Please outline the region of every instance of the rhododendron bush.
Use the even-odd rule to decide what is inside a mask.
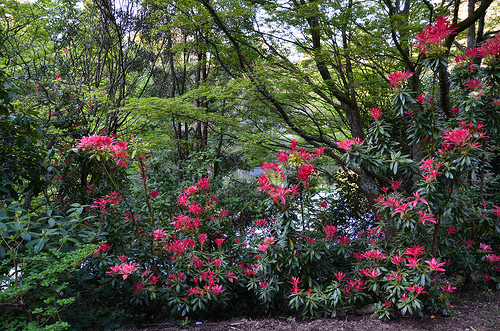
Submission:
[[[158,321],[160,317],[177,319],[226,317],[247,312],[256,314],[281,312],[315,316],[335,317],[339,310],[373,304],[375,314],[381,319],[429,313],[451,314],[457,288],[474,284],[482,289],[500,289],[500,202],[492,159],[498,154],[500,95],[500,33],[475,49],[457,55],[453,62],[444,40],[457,30],[446,18],[441,17],[416,37],[416,47],[423,55],[420,93],[414,94],[405,85],[416,74],[408,71],[390,73],[387,78],[393,93],[389,107],[369,109],[370,129],[366,138],[350,137],[336,143],[342,155],[319,146],[307,149],[294,139],[287,149],[277,153],[275,160],[261,164],[262,173],[252,185],[252,192],[239,196],[229,177],[221,180],[204,168],[180,183],[164,182],[152,155],[136,137],[126,141],[117,136],[97,135],[81,137],[52,164],[61,173],[55,190],[66,193],[59,198],[61,205],[78,201],[73,207],[83,216],[72,222],[76,233],[96,245],[78,270],[68,277],[78,295],[139,321]],[[379,194],[363,215],[343,216],[332,206],[342,199],[343,190],[332,191],[320,174],[327,155],[341,157],[342,165],[336,178],[357,180],[353,170],[361,167],[374,174],[380,185]],[[242,211],[230,209],[250,197],[255,208],[251,218],[240,224]],[[451,107],[443,106],[442,84],[449,84]],[[67,189],[76,183],[75,173],[81,174],[78,192],[72,195]],[[442,82],[442,72],[449,73],[449,80]],[[86,306],[82,303],[77,313],[82,314]],[[401,140],[392,139],[404,130]]]
[[[318,193],[322,188],[318,170],[326,149],[306,150],[293,140],[288,151],[279,152],[275,162],[262,163],[263,174],[257,178],[256,188],[267,203],[262,211],[263,218],[253,220],[250,226],[235,228],[231,216],[238,212],[226,210],[208,173],[178,192],[174,207],[175,217],[160,218],[162,193],[151,188],[151,170],[144,152],[130,152],[134,144],[121,143],[109,137],[82,137],[75,148],[94,157],[126,168],[131,162],[138,165],[139,181],[136,199],[144,204],[126,202],[131,194],[123,190],[94,199],[95,226],[106,231],[107,244],[100,245],[85,270],[93,275],[94,291],[101,291],[125,309],[133,308],[136,314],[168,314],[177,318],[217,314],[221,309],[276,311],[286,306],[305,315],[332,316],[345,307],[375,303],[375,314],[385,319],[400,315],[422,314],[426,311],[448,314],[452,306],[453,293],[458,287],[475,282],[488,289],[500,285],[500,209],[493,190],[494,180],[489,163],[497,138],[498,123],[495,118],[499,108],[499,59],[498,36],[474,51],[458,56],[455,65],[448,67],[448,55],[442,40],[455,31],[444,17],[419,35],[417,45],[426,56],[423,73],[434,83],[423,87],[421,95],[413,95],[405,86],[412,72],[394,72],[387,77],[395,93],[389,109],[374,108],[369,111],[374,120],[366,139],[350,138],[338,142],[338,147],[344,150],[343,161],[350,167],[363,166],[387,179],[372,207],[371,226],[357,234],[345,219],[342,230],[328,208],[331,200]],[[446,115],[433,86],[438,83],[438,71],[450,69],[453,107]],[[408,129],[409,146],[388,140],[396,123],[405,123]],[[471,61],[479,55],[485,59],[480,68]],[[414,147],[412,159],[408,155],[408,146]]]

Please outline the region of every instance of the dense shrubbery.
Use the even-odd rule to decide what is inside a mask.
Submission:
[[[58,211],[46,208],[42,212],[29,214],[16,203],[3,207],[0,216],[2,286],[0,300],[5,307],[3,328],[39,328],[96,327],[113,328],[131,321],[139,323],[160,318],[227,317],[222,314],[286,312],[297,312],[307,316],[335,316],[339,309],[374,303],[376,315],[384,319],[402,315],[420,315],[426,312],[449,314],[453,292],[457,287],[474,281],[484,288],[498,288],[500,283],[500,208],[490,161],[497,152],[500,72],[500,35],[457,59],[451,71],[451,100],[456,108],[442,109],[436,92],[439,72],[448,68],[448,54],[443,50],[442,39],[454,31],[443,18],[419,36],[419,44],[427,56],[425,74],[429,81],[420,96],[411,95],[403,86],[412,73],[401,71],[388,76],[395,91],[391,110],[372,109],[373,124],[366,139],[351,138],[337,144],[346,151],[342,159],[352,168],[362,165],[387,182],[371,211],[356,219],[338,209],[339,191],[328,195],[317,170],[324,157],[324,147],[309,152],[292,141],[290,150],[280,152],[275,162],[261,165],[264,171],[253,188],[243,183],[236,187],[214,178],[204,163],[196,169],[183,168],[184,179],[181,185],[174,179],[180,172],[162,168],[162,157],[149,157],[137,139],[122,143],[118,137],[96,135],[81,138],[51,162],[55,172],[53,194],[59,203]],[[408,126],[409,145],[388,139],[399,122]],[[360,222],[368,226],[360,232],[349,222]],[[473,65],[473,58],[483,56],[484,66]],[[95,312],[95,318],[81,322],[89,311]],[[441,31],[440,38],[428,38],[435,29]]]

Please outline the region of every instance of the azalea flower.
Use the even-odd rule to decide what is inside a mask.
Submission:
[[[488,261],[492,264],[500,262],[500,255],[492,254],[486,254],[485,257]]]
[[[382,253],[382,250],[378,249],[372,249],[372,250],[364,252],[361,254],[367,259],[385,259],[386,257],[386,255]]]
[[[480,243],[480,249],[486,251],[490,251],[492,250],[491,245],[488,245],[484,243]]]
[[[263,282],[259,282],[258,285],[263,288],[265,289],[269,288],[269,286],[268,282],[262,281]]]
[[[446,265],[445,264],[445,262],[443,262],[439,263],[435,258],[433,258],[429,261],[424,261],[429,264],[431,272],[432,271],[445,271],[445,269],[439,267]]]
[[[408,262],[407,264],[406,262],[406,266],[415,267],[417,267],[418,263],[421,259],[417,259],[416,257],[409,257],[407,258]]]
[[[128,264],[130,263],[123,263],[120,265],[120,269],[117,273],[123,275],[123,279],[127,279],[128,276],[134,271],[142,268],[136,263]]]
[[[452,27],[450,23],[447,22],[448,17],[439,17],[433,25],[427,26],[425,30],[421,33],[416,36],[417,38],[416,44],[418,45],[419,51],[428,55],[432,55],[438,57],[442,55],[446,51],[444,43],[447,38],[455,32],[456,28]]]
[[[442,286],[442,290],[445,292],[452,293],[453,291],[457,289],[457,288],[453,286],[450,284],[446,285],[448,286]]]
[[[411,293],[416,292],[417,294],[428,293],[427,291],[424,291],[424,286],[418,285],[416,286],[412,286],[405,288]]]
[[[402,72],[399,71],[388,75],[388,79],[390,82],[392,87],[394,87],[398,92],[402,92],[402,84],[409,78],[413,75],[413,73],[408,71]]]
[[[146,289],[142,286],[145,284],[141,283],[138,283],[131,287],[134,289],[135,289],[134,295],[138,293],[140,291]]]
[[[337,142],[338,147],[343,149],[348,152],[350,149],[351,145],[359,146],[358,145],[362,142],[360,138],[354,137],[356,138],[346,139],[347,140]]]
[[[150,192],[150,196],[154,198],[155,198],[160,195],[160,191],[159,193],[156,189],[155,191]]]
[[[155,240],[159,240],[163,238],[168,237],[168,233],[163,231],[163,229],[156,229],[154,232],[153,236]]]
[[[328,225],[324,225],[323,228],[325,232],[325,238],[326,240],[333,239],[337,230],[338,229],[334,226]]]
[[[378,121],[382,114],[382,110],[379,108],[373,108],[370,110],[370,114],[374,119],[377,124],[378,122]]]
[[[402,254],[411,255],[417,257],[424,253],[425,253],[425,249],[423,246],[415,245],[412,247],[407,247],[404,253]]]
[[[269,246],[264,244],[263,245],[259,245],[257,249],[258,250],[264,252],[266,251]]]
[[[426,221],[428,221],[434,223],[436,223],[436,221],[433,214],[427,214],[425,211],[421,210],[418,213],[419,217],[420,215],[420,220],[424,225]]]
[[[291,281],[287,281],[291,284],[292,284],[292,291],[294,294],[298,294],[298,293],[303,290],[299,288],[298,285],[301,281],[302,282],[299,278],[293,276]]]
[[[212,285],[210,289],[210,291],[216,295],[218,295],[222,293],[226,289],[222,289],[222,285],[218,284],[220,285]]]
[[[473,79],[466,82],[465,81],[465,86],[466,86],[464,90],[470,89],[470,90],[474,91],[478,91],[483,88],[483,86],[485,85],[481,84],[481,79]]]
[[[345,273],[341,272],[338,272],[334,273],[334,276],[338,279],[339,283],[346,275]]]
[[[391,261],[395,264],[398,265],[403,262],[404,262],[405,258],[397,255],[395,255],[391,257]]]
[[[365,268],[367,269],[360,269],[359,273],[367,277],[369,277],[373,278],[378,276],[381,275],[381,271],[380,273],[377,269],[370,270],[372,269]]]

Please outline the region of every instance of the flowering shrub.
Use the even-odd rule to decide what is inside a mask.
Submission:
[[[430,275],[438,271],[446,271],[447,276],[456,275],[465,276],[466,283],[472,281],[472,276],[479,276],[478,282],[498,283],[499,270],[493,257],[488,258],[484,249],[499,241],[499,228],[496,205],[492,209],[490,199],[495,200],[492,189],[493,175],[488,164],[488,159],[492,154],[492,139],[497,139],[498,121],[489,119],[497,116],[498,77],[492,72],[498,72],[500,51],[496,36],[476,50],[470,50],[459,58],[452,71],[452,101],[457,106],[446,113],[446,109],[440,109],[438,97],[427,92],[414,99],[402,84],[413,74],[408,72],[389,74],[389,80],[394,88],[393,109],[383,116],[381,111],[371,112],[375,121],[366,142],[358,142],[355,149],[345,148],[346,142],[340,142],[338,146],[349,152],[344,158],[348,163],[355,164],[365,163],[374,171],[401,180],[392,182],[391,187],[384,187],[376,202],[380,229],[386,232],[385,244],[387,249],[394,252],[392,257],[405,255],[404,272],[398,267],[393,276],[384,272],[390,268],[373,269],[377,264],[369,265],[370,269],[360,269],[361,274],[369,279],[373,290],[379,289],[378,279],[386,276],[392,284],[379,287],[385,290],[384,301],[379,301],[376,307],[380,317],[388,317],[397,310],[403,314],[420,313],[425,306],[432,310],[440,308],[445,313],[453,285],[435,285]],[[437,77],[438,71],[447,66],[448,61],[443,42],[455,30],[441,17],[436,23],[417,36],[420,48],[428,56],[425,63],[431,76]],[[421,152],[410,159],[403,154],[404,147],[386,141],[393,126],[388,122],[391,118],[400,119],[411,123],[408,137],[410,145],[418,146]],[[413,246],[423,249],[419,254],[402,253],[400,248]],[[484,67],[471,65],[473,57],[485,56]],[[398,292],[393,292],[397,281],[404,282],[413,279],[411,285],[399,287]],[[424,260],[419,255],[426,252],[429,260]]]
[[[234,224],[242,210],[228,210],[230,193],[221,198],[219,188],[207,168],[186,170],[181,190],[173,182],[161,183],[163,176],[153,173],[160,167],[141,150],[137,141],[118,142],[118,138],[98,135],[80,138],[68,153],[75,172],[81,171],[80,186],[88,192],[89,206],[80,208],[90,216],[78,223],[92,241],[100,243],[78,273],[82,288],[95,299],[142,319],[158,319],[161,313],[188,322],[191,316],[220,316],[220,311],[279,311],[284,306],[308,316],[335,316],[340,308],[373,303],[378,317],[385,319],[403,315],[421,315],[426,312],[449,314],[452,304],[452,294],[458,286],[474,281],[485,288],[500,287],[500,209],[491,164],[497,143],[499,99],[500,37],[495,37],[478,48],[459,55],[451,72],[451,102],[455,108],[443,109],[435,88],[440,72],[448,68],[448,52],[443,41],[455,31],[444,17],[416,37],[418,46],[426,56],[423,75],[431,81],[417,95],[404,86],[415,73],[409,71],[392,73],[387,77],[394,91],[391,109],[374,108],[369,111],[374,121],[365,139],[354,137],[338,142],[344,163],[351,167],[361,166],[379,176],[381,187],[368,228],[358,232],[350,217],[340,217],[329,208],[332,201],[317,193],[323,189],[318,170],[325,148],[310,152],[293,141],[289,150],[279,152],[275,162],[262,164],[263,173],[257,180],[257,187],[263,208],[251,214],[253,218]],[[397,127],[407,123],[407,131],[400,140],[391,139],[401,132]],[[132,172],[133,189],[128,189],[124,177]],[[96,167],[87,174],[77,164]],[[483,66],[477,66],[476,57],[483,57]]]

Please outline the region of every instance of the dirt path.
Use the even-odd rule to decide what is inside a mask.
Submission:
[[[475,331],[500,331],[500,292],[488,292],[476,294],[462,294],[461,302],[456,304],[452,316],[448,317],[427,315],[422,318],[404,318],[383,322],[369,315],[361,316],[349,315],[334,319],[307,319],[301,320],[283,317],[256,319],[240,318],[219,322],[192,322],[191,330],[202,331],[250,330],[255,331],[269,331],[273,330],[302,331],[310,330],[319,331],[343,331],[366,330],[372,331],[385,330],[398,330],[411,331],[418,330]],[[143,329],[130,329],[121,331],[169,331],[180,330],[179,324],[171,323],[150,325]]]

